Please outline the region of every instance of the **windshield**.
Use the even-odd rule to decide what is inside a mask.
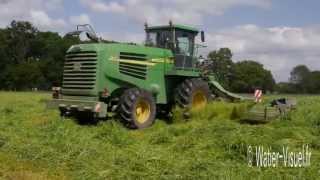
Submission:
[[[151,46],[157,46],[157,33],[155,32],[149,32],[148,34],[147,32],[146,45]]]
[[[154,47],[170,49],[176,54],[187,56],[193,56],[194,54],[194,44],[195,36],[196,34],[192,32],[181,30],[175,30],[174,32],[175,40],[173,40],[173,32],[170,30],[153,30],[146,33],[146,45]]]
[[[149,46],[161,48],[171,49],[172,47],[172,32],[168,30],[156,30],[158,31],[153,31],[147,32],[146,43],[147,46]]]

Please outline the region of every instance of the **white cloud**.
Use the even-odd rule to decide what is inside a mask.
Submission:
[[[37,27],[41,29],[51,29],[60,30],[58,29],[63,28],[66,26],[66,22],[62,19],[52,19],[45,13],[47,12],[41,11],[37,11],[31,10],[30,13],[30,21]]]
[[[86,6],[90,8],[92,10],[96,12],[124,12],[125,8],[117,2],[113,1],[109,3],[106,3],[100,0],[81,0],[81,3]]]
[[[102,33],[99,33],[97,34],[103,38],[103,39],[107,40],[111,40],[119,42],[130,42],[134,43],[143,44],[145,36],[144,34],[138,33],[129,33],[131,32],[123,33],[111,33],[106,32]]]
[[[75,25],[90,24],[91,24],[91,22],[90,17],[86,14],[82,14],[78,16],[71,16],[69,19],[69,20],[71,23],[71,24]]]
[[[226,0],[222,1],[220,0],[203,0],[199,1],[189,0],[164,0],[160,1],[156,0],[124,0],[120,3],[114,0],[107,2],[100,0],[80,0],[82,4],[90,9],[95,12],[104,12],[119,13],[134,19],[140,22],[161,23],[165,22],[167,23],[170,19],[176,21],[174,22],[193,24],[201,23],[205,15],[220,15],[224,13],[227,9],[237,6],[254,6],[264,8],[271,6],[271,0]]]
[[[40,29],[45,30],[57,30],[55,31],[61,30],[58,28],[64,27],[66,24],[62,18],[55,19],[49,16],[47,12],[62,8],[62,4],[63,0],[27,0],[29,1],[23,0],[0,0],[0,27],[4,27],[8,25],[13,20],[25,20],[30,21],[36,25],[40,27]]]
[[[295,27],[279,27],[265,28],[254,25],[244,25],[233,28],[225,29],[215,32],[210,32],[207,36],[209,47],[208,49],[217,49],[223,47],[227,47],[231,48],[235,56],[235,59],[242,60],[247,59],[256,60],[262,63],[273,72],[277,80],[282,81],[287,81],[290,71],[295,65],[302,64],[306,64],[312,69],[320,69],[319,56],[320,58],[320,28],[316,27],[303,28]]]

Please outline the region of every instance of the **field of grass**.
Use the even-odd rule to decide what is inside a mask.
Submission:
[[[282,120],[278,119],[267,124],[255,124],[241,123],[232,112],[235,106],[245,106],[220,102],[214,103],[201,113],[194,114],[188,121],[181,120],[178,112],[171,124],[161,119],[151,128],[139,131],[128,130],[116,121],[112,120],[101,122],[97,125],[81,125],[70,119],[61,120],[57,110],[46,110],[45,100],[50,98],[50,94],[40,93],[20,93],[0,92],[0,179],[101,179],[260,179],[319,179],[320,175],[320,96],[298,96],[298,109],[290,115],[290,119]],[[308,144],[312,152],[311,167],[303,168],[289,168],[285,167],[267,168],[249,167],[247,157],[247,147],[258,145],[271,148],[275,151],[282,151],[283,146],[289,147],[293,151],[301,149],[304,144]]]

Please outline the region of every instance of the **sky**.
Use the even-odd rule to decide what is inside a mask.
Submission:
[[[26,20],[31,22],[41,30],[58,32],[62,35],[75,29],[75,25],[88,23],[93,25],[99,36],[109,40],[142,43],[144,39],[144,25],[146,21],[150,25],[158,25],[167,24],[171,19],[174,23],[190,25],[206,32],[206,49],[200,51],[204,54],[223,47],[228,47],[233,51],[235,61],[248,60],[254,60],[263,64],[266,69],[271,70],[277,82],[287,81],[294,66],[305,63],[311,70],[320,70],[320,21],[319,0],[219,0],[111,0],[0,0],[0,27],[7,27],[12,20]]]

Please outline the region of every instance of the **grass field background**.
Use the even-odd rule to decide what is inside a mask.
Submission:
[[[50,99],[50,95],[45,93],[22,93],[0,92],[0,179],[139,179],[277,179],[320,179],[320,96],[297,96],[298,108],[287,120],[275,120],[267,124],[256,124],[240,123],[238,118],[232,113],[235,106],[240,107],[245,105],[220,102],[214,103],[200,113],[195,114],[187,121],[182,120],[178,112],[171,123],[159,119],[154,126],[148,129],[137,131],[128,130],[115,120],[102,121],[97,125],[81,125],[70,119],[61,120],[57,110],[47,110],[44,101]],[[308,144],[312,150],[311,167],[305,168],[266,168],[248,167],[247,154],[248,145],[262,145],[266,147],[270,146],[277,151],[282,151],[282,146],[288,146],[292,151],[301,149],[303,144]]]

